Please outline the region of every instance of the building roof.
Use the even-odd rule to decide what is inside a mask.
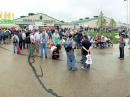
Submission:
[[[99,19],[97,18],[89,18],[91,19],[86,19],[75,21],[71,22],[74,23],[81,23],[88,22]],[[105,16],[105,19],[110,20],[112,18],[109,18]]]
[[[61,21],[52,17],[47,15],[48,14],[38,13],[33,15],[27,16],[20,18],[15,19],[16,24],[21,24],[19,23],[23,24],[21,23],[25,24],[23,23],[28,24],[32,23],[33,25],[34,22],[38,22],[51,23],[55,24],[62,23]],[[40,16],[42,16],[42,19],[40,19]]]
[[[73,24],[77,24],[81,26],[86,26],[93,27],[97,27],[97,23],[96,23],[98,20],[98,18],[91,18],[89,19],[85,19],[72,22]],[[111,19],[112,18],[109,18],[105,16],[103,17],[105,18],[107,22],[107,26],[108,25]]]

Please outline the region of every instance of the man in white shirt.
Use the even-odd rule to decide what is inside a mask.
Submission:
[[[31,43],[33,43],[34,45],[35,41],[34,35],[33,31],[30,35],[30,39]]]
[[[22,33],[22,39],[23,43],[22,41],[23,45],[24,50],[25,48],[25,44],[26,34],[24,30]]]

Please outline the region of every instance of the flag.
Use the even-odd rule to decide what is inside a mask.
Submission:
[[[5,12],[4,14],[4,18],[6,21],[7,17],[7,12]]]
[[[14,13],[12,11],[12,20],[14,20]]]
[[[11,18],[11,13],[9,11],[7,15],[8,20],[12,19]]]
[[[0,19],[2,19],[2,10],[0,13]]]

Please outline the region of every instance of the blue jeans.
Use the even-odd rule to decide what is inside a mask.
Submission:
[[[40,49],[41,57],[43,57],[43,49],[44,51],[45,57],[47,57],[47,44],[45,43],[41,43],[40,45]]]
[[[124,47],[119,47],[120,53],[120,58],[124,58]]]
[[[77,67],[76,66],[76,62],[74,52],[73,50],[68,51],[70,52],[66,52],[67,54],[67,64],[69,69]]]
[[[13,49],[14,53],[17,53],[18,45],[18,43],[13,43]]]
[[[77,44],[77,49],[81,48],[81,42],[78,41]]]

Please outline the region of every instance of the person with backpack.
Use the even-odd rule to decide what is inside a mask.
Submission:
[[[15,33],[12,38],[13,46],[13,50],[14,54],[17,53],[19,43],[19,39],[17,34]]]
[[[126,44],[124,39],[122,35],[120,33],[119,35],[119,41],[118,39],[119,43],[119,47],[120,55],[118,58],[121,60],[124,60],[124,48]]]
[[[67,64],[68,70],[76,71],[77,69],[76,65],[76,61],[74,53],[74,48],[75,48],[73,39],[72,34],[73,33],[70,33],[64,44],[65,52],[66,50],[67,60]]]
[[[41,58],[43,58],[43,51],[44,49],[45,58],[47,58],[47,43],[49,39],[48,33],[47,35],[45,28],[44,30],[44,28],[40,28],[40,30],[42,33],[40,35],[40,50]]]

